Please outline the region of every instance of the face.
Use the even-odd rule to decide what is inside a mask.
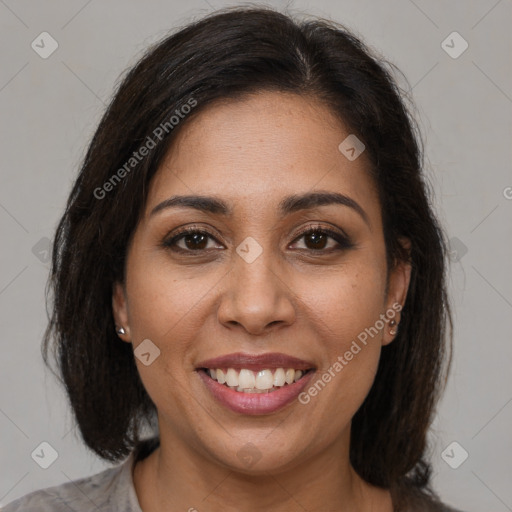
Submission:
[[[392,341],[388,320],[398,321],[409,283],[410,267],[402,263],[389,273],[389,289],[386,295],[386,261],[380,207],[376,190],[368,174],[369,163],[364,152],[357,159],[348,159],[338,146],[351,133],[321,104],[312,99],[284,93],[266,92],[240,100],[214,104],[184,126],[151,183],[146,208],[132,238],[127,257],[125,282],[114,286],[113,304],[116,323],[127,329],[122,338],[144,356],[135,358],[143,384],[158,409],[160,436],[214,464],[250,473],[285,470],[327,451],[331,446],[348,447],[351,420],[372,387],[383,345]],[[167,201],[178,196],[198,196],[215,199],[216,203],[193,201]],[[227,387],[230,383],[243,389],[262,388],[262,393],[239,391]],[[222,369],[212,376],[201,368]]]

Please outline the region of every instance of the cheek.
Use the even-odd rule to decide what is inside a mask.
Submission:
[[[295,295],[300,298],[300,304],[306,314],[316,322],[324,340],[329,340],[329,346],[331,350],[342,351],[350,347],[350,342],[346,348],[345,343],[356,337],[367,328],[373,326],[383,312],[385,285],[385,269],[381,269],[379,263],[374,261],[364,262],[355,262],[338,270],[315,276],[314,282],[308,277],[297,282],[297,286],[294,290]]]
[[[169,385],[171,380],[182,378],[183,366],[183,356],[185,350],[182,330],[187,313],[192,314],[191,310],[195,300],[194,293],[187,284],[176,280],[175,275],[160,266],[158,268],[141,258],[132,258],[127,272],[128,318],[133,346],[136,352],[139,345],[149,339],[155,347],[154,351],[158,355],[150,365],[146,365],[140,360],[136,359],[138,369],[145,386],[153,399],[153,391],[158,391],[158,382],[166,382],[165,386]]]
[[[165,421],[172,423],[178,429],[187,430],[183,420],[187,413],[187,402],[190,398],[190,393],[185,384],[187,380],[185,358],[188,352],[189,337],[194,333],[185,332],[187,324],[187,313],[193,316],[193,305],[196,301],[194,295],[186,285],[175,282],[174,278],[161,272],[148,271],[144,272],[133,272],[130,285],[127,289],[130,298],[129,307],[129,319],[133,345],[136,352],[139,344],[150,340],[157,356],[149,365],[144,364],[143,358],[135,358],[139,375],[145,389]]]
[[[307,428],[314,437],[317,426],[322,425],[322,439],[317,442],[321,444],[335,438],[351,423],[352,419],[366,398],[374,382],[380,358],[380,343],[376,338],[366,344],[360,342],[353,336],[332,341],[329,350],[329,356],[325,365],[318,369],[314,377],[299,397],[299,401],[306,408],[307,417],[316,419]]]
[[[201,324],[187,321],[192,316],[196,317],[200,314],[202,305],[207,298],[205,294],[214,287],[217,280],[214,275],[206,273],[202,278],[189,278],[186,271],[178,271],[165,264],[151,265],[139,265],[135,263],[132,267],[127,282],[127,291],[130,298],[129,305],[129,321],[136,339],[153,338],[163,341],[173,337],[183,339],[184,335],[181,331],[191,325],[197,326]],[[176,336],[171,335],[175,332]]]
[[[382,337],[385,326],[381,320],[385,283],[385,275],[380,272],[378,266],[369,265],[364,268],[342,270],[334,275],[316,282],[316,287],[306,286],[301,291],[301,300],[310,313],[315,324],[314,329],[316,340],[322,354],[322,367],[318,369],[316,375],[302,397],[302,403],[312,408],[312,414],[318,415],[324,425],[329,425],[333,435],[349,422],[366,397],[374,381],[380,358]]]
[[[200,339],[208,315],[211,311],[210,296],[222,275],[211,271],[198,275],[201,270],[185,267],[178,270],[172,267],[161,257],[144,257],[143,253],[133,255],[127,270],[127,286],[129,323],[135,350],[143,340],[149,339],[159,350],[159,356],[148,366],[136,359],[138,371],[145,388],[159,410],[173,417],[178,425],[191,407],[191,390],[185,385],[194,370],[191,365],[191,359],[197,349],[194,342]]]

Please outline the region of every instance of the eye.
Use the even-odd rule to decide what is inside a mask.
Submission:
[[[311,226],[299,232],[299,237],[294,240],[305,239],[305,249],[314,252],[329,252],[339,250],[352,248],[354,245],[348,237],[340,232],[338,232],[319,226],[310,227]],[[330,247],[326,248],[327,243],[329,239],[334,240],[335,244]]]
[[[311,252],[330,252],[338,250],[349,249],[354,246],[349,237],[339,232],[319,226],[309,227],[299,232],[299,236],[295,238],[294,243],[301,239],[305,240],[306,247],[304,249]],[[208,245],[212,240],[218,243],[216,239],[210,232],[191,226],[183,229],[169,239],[164,241],[161,245],[176,252],[188,253],[195,252],[199,252],[211,249]],[[335,242],[331,247],[326,247],[329,239]]]
[[[179,252],[183,252],[202,251],[210,249],[212,247],[208,247],[208,243],[211,239],[217,241],[208,231],[202,230],[192,226],[183,229],[168,240],[163,241],[163,246],[172,250]],[[182,242],[182,245],[178,245]]]

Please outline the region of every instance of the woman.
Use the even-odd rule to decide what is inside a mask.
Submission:
[[[5,512],[50,510],[189,511],[448,511],[431,488],[426,438],[446,372],[453,325],[445,284],[446,241],[433,212],[422,170],[421,139],[386,62],[374,56],[357,38],[340,25],[321,20],[300,23],[270,9],[238,8],[215,13],[186,27],[153,47],[123,80],[90,145],[55,237],[52,268],[53,312],[44,341],[45,362],[52,346],[85,445],[105,460],[122,464],[87,478],[30,494],[5,507]]]

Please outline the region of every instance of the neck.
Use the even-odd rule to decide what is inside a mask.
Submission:
[[[145,459],[136,464],[133,477],[137,496],[144,512],[177,511],[201,512],[205,510],[209,512],[259,512],[266,509],[275,512],[287,512],[294,510],[345,512],[391,512],[393,508],[389,492],[369,485],[360,478],[349,463],[348,448],[349,431],[333,445],[327,446],[313,457],[292,466],[250,474],[230,469],[218,461],[197,452],[188,444],[173,438],[161,437],[159,447]]]

